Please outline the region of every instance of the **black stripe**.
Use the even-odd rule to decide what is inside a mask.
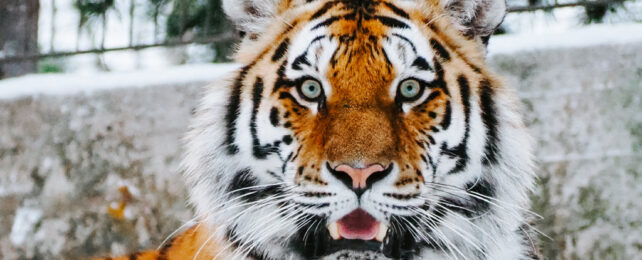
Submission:
[[[293,82],[285,78],[285,70],[287,62],[287,60],[285,60],[280,66],[278,70],[277,71],[277,75],[278,77],[276,81],[272,90],[272,93],[275,93],[281,88],[289,86],[293,86]]]
[[[138,258],[139,254],[140,253],[134,253],[128,256],[129,260],[136,260]]]
[[[431,165],[432,175],[432,180],[435,180],[436,176],[436,172],[437,168],[436,164],[433,159],[431,155],[428,154],[427,156],[429,163],[430,167]]]
[[[163,247],[159,250],[157,260],[163,260],[167,259],[167,254],[169,250],[173,245],[173,244],[178,237],[179,236],[175,236],[173,237],[163,245]]]
[[[433,91],[435,92],[432,92],[420,106],[426,105],[427,104],[431,101],[435,99],[441,95],[441,92],[437,91]]]
[[[333,16],[335,17],[331,17],[319,23],[313,27],[312,26],[311,30],[315,30],[322,27],[326,27],[337,21],[343,17]]]
[[[307,50],[306,52],[302,54],[296,58],[295,59],[292,64],[292,69],[297,70],[302,70],[301,64],[306,64],[304,65],[310,66],[310,64],[306,57],[307,55]]]
[[[380,22],[386,26],[394,28],[400,28],[405,29],[410,28],[407,24],[397,19],[389,17],[383,16],[375,16],[375,19],[379,20]]]
[[[445,111],[443,117],[443,118],[440,124],[443,130],[448,129],[449,125],[450,127],[451,119],[451,109],[452,109],[449,101],[447,101],[445,107]]]
[[[287,145],[290,145],[292,143],[293,139],[291,135],[286,135],[282,137],[282,141]]]
[[[310,48],[313,43],[314,45],[314,43],[323,39],[327,37],[325,35],[321,35],[316,37],[308,44],[308,46],[306,50]]]
[[[448,51],[444,48],[442,44],[439,43],[436,39],[432,38],[430,41],[430,44],[432,48],[436,51],[438,55],[446,61],[450,60],[450,55]]]
[[[404,36],[397,33],[393,33],[392,35],[401,39],[406,42],[410,45],[412,49],[415,54],[417,53],[417,51],[416,47],[414,43]]]
[[[436,57],[433,57],[434,69],[437,77],[435,78],[443,80],[444,78],[444,72],[443,67],[442,67],[440,62],[438,61]]]
[[[330,61],[331,66],[333,69],[336,65],[338,61],[337,56],[339,54],[339,50],[342,48],[336,48],[334,51]]]
[[[428,64],[428,62],[422,57],[418,57],[413,61],[412,65],[420,70],[429,71],[433,71],[432,67]]]
[[[442,67],[436,56],[434,58],[433,56],[434,71],[436,75],[436,77],[429,85],[430,88],[438,88],[442,90],[447,96],[450,96],[445,79],[445,72]]]
[[[390,66],[392,66],[392,64],[385,49],[382,48],[381,50],[387,65],[388,69],[389,70],[390,70]]]
[[[242,200],[247,201],[255,201],[259,198],[257,190],[252,188],[258,185],[258,181],[252,174],[251,170],[248,168],[246,168],[235,173],[235,174],[227,190],[230,195],[236,197],[241,197],[242,195]]]
[[[292,101],[293,103],[299,107],[303,108],[307,110],[308,108],[299,103],[294,96],[293,96],[288,92],[281,92],[279,95],[279,99],[288,99]],[[296,111],[295,112],[296,114]]]
[[[252,100],[253,104],[253,108],[250,123],[250,131],[252,139],[253,145],[253,156],[258,159],[266,159],[268,154],[278,152],[278,148],[271,145],[272,144],[261,145],[258,138],[256,121],[258,112],[260,107],[260,103],[262,98],[263,86],[263,82],[261,78],[257,76],[253,89],[253,96]]]
[[[291,66],[292,66],[292,69],[297,70],[302,70],[301,65],[302,64],[304,64],[308,66],[312,66],[307,58],[307,54],[309,53],[309,50],[313,44],[321,40],[326,38],[326,36],[325,35],[321,35],[316,37],[308,44],[308,45],[305,52],[297,57],[293,62]]]
[[[313,20],[318,18],[326,13],[339,2],[335,1],[332,1],[326,3],[316,12],[311,16],[310,20]]]
[[[236,119],[240,112],[240,99],[243,82],[249,70],[255,64],[253,63],[249,65],[244,67],[240,72],[234,83],[233,88],[231,94],[229,98],[229,102],[226,106],[226,113],[225,117],[226,125],[226,134],[225,143],[227,150],[227,154],[232,155],[237,154],[239,150],[238,146],[234,144],[235,138],[236,123]]]
[[[275,62],[279,60],[284,56],[288,49],[289,43],[289,39],[287,38],[285,39],[284,39],[275,51],[271,59],[272,59],[273,62]]]
[[[408,19],[410,18],[408,14],[405,11],[389,2],[384,2],[385,5],[390,9],[397,15],[402,17],[406,19]]]
[[[330,203],[318,203],[320,204],[312,203],[306,203],[298,202],[297,204],[303,207],[307,208],[311,209],[309,208],[319,209],[326,208],[330,206]]]
[[[273,177],[278,180],[282,180],[280,181],[284,180],[282,178],[282,176],[277,175],[275,172],[271,171],[266,171],[267,173]]]
[[[445,198],[440,201],[442,206],[459,213],[470,218],[479,216],[489,211],[491,206],[490,202],[493,198],[495,194],[495,188],[491,183],[484,179],[480,179],[466,184],[465,190],[470,194],[467,199],[457,198]]]
[[[462,74],[458,78],[458,83],[460,88],[462,103],[464,111],[465,129],[464,137],[460,144],[452,148],[448,148],[444,149],[444,153],[454,157],[459,157],[457,161],[456,166],[448,173],[450,174],[459,172],[464,169],[467,164],[468,160],[467,149],[467,142],[469,137],[470,125],[470,90],[468,80]]]
[[[496,114],[495,103],[493,99],[494,92],[488,80],[483,80],[480,84],[480,98],[482,113],[482,120],[487,130],[486,137],[485,155],[483,161],[485,165],[493,164],[497,163],[497,158],[499,153],[498,148],[499,143],[497,130],[498,126],[498,121]]]
[[[278,126],[279,122],[279,110],[275,107],[274,106],[271,110],[270,115],[270,121],[273,126]]]
[[[292,158],[293,154],[291,151],[283,162],[282,167],[282,173],[285,174],[286,169],[287,165],[291,158]]]

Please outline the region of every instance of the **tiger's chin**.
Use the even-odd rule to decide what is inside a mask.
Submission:
[[[357,209],[340,219],[329,224],[322,219],[318,218],[319,223],[318,227],[327,227],[325,228],[302,228],[292,244],[292,248],[306,258],[339,259],[372,259],[405,258],[416,254],[417,244],[410,234],[402,230],[396,230],[393,233],[386,224],[377,220],[362,209]]]

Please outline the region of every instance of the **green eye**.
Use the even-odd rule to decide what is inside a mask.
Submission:
[[[407,79],[402,82],[399,87],[399,93],[401,94],[404,99],[415,99],[421,92],[421,85],[417,80],[411,79]]]
[[[321,85],[317,80],[309,79],[303,82],[300,87],[300,91],[303,96],[307,99],[313,100],[319,98],[317,97],[321,96],[322,90]]]

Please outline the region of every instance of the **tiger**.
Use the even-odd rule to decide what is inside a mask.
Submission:
[[[223,8],[242,35],[234,59],[241,67],[208,87],[193,116],[186,138],[182,167],[190,201],[196,212],[197,223],[165,243],[157,250],[132,254],[121,259],[539,259],[538,243],[530,224],[529,197],[535,178],[531,139],[522,120],[517,96],[486,64],[486,50],[489,37],[502,22],[507,10],[505,0],[223,0]]]

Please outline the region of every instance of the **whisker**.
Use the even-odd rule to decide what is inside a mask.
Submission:
[[[187,221],[183,224],[168,235],[160,244],[157,248],[156,250],[160,250],[167,242],[169,240],[174,237],[174,235],[189,225],[197,224],[198,223],[194,222],[198,217],[195,217]]]

